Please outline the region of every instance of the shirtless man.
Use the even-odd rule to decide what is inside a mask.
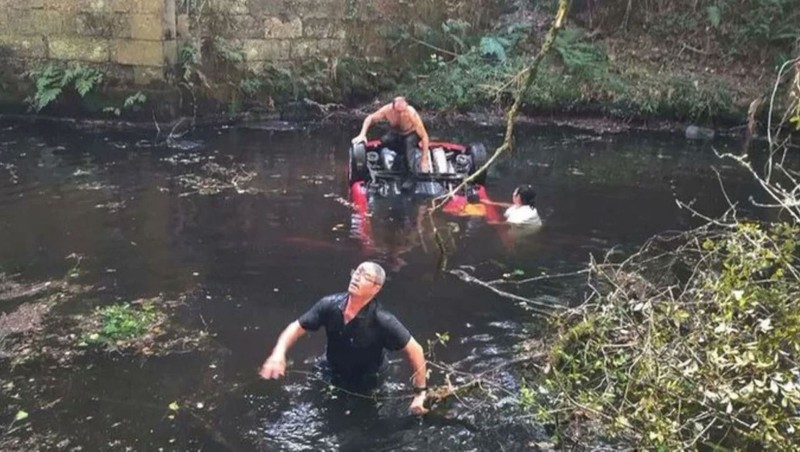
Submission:
[[[429,138],[420,116],[416,110],[408,104],[404,97],[398,96],[390,103],[385,105],[365,118],[360,134],[351,140],[353,144],[366,141],[366,134],[372,123],[384,120],[389,123],[390,131],[380,139],[383,145],[405,156],[411,172],[417,147],[420,143],[422,149],[421,166],[421,171],[430,172]]]

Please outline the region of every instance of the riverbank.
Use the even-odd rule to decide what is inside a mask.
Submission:
[[[230,21],[222,38],[196,23],[201,42],[187,42],[180,50],[180,58],[164,69],[164,80],[143,84],[123,80],[111,67],[79,61],[45,61],[23,70],[13,58],[0,75],[0,114],[62,117],[78,126],[142,127],[151,122],[154,129],[189,116],[194,124],[222,124],[264,119],[290,121],[324,118],[341,109],[364,113],[362,106],[403,94],[429,117],[476,118],[480,122],[494,122],[509,105],[519,73],[536,54],[553,15],[552,5],[508,3],[496,13],[495,2],[487,2],[485,14],[446,15],[443,23],[397,23],[383,31],[391,40],[395,55],[376,57],[346,51],[336,55],[310,55],[293,62],[255,64],[244,42],[234,39],[249,29]],[[695,124],[724,130],[744,125],[750,116],[763,122],[767,115],[766,100],[773,87],[779,67],[796,53],[792,28],[799,13],[783,0],[766,5],[744,3],[722,7],[713,2],[676,2],[670,5],[631,6],[630,2],[611,1],[598,8],[593,2],[574,2],[568,25],[559,35],[522,102],[521,114],[545,124],[594,123],[596,131],[619,130],[631,126],[645,130],[677,128],[667,124]],[[778,111],[784,96],[780,89]]]
[[[237,127],[270,130],[288,130],[312,123],[322,126],[333,123],[342,124],[352,123],[355,134],[358,122],[381,104],[375,103],[355,108],[344,108],[323,113],[315,110],[296,113],[288,118],[277,113],[245,113],[234,115],[206,115],[196,118],[181,117],[170,121],[135,121],[119,119],[82,119],[57,116],[14,114],[0,114],[0,124],[55,125],[76,130],[134,131],[161,133],[164,139],[170,135],[183,135],[191,129],[222,127]],[[611,134],[633,132],[660,132],[685,136],[688,127],[693,127],[692,122],[664,119],[626,119],[560,114],[534,116],[520,115],[515,122],[520,125],[563,128],[596,134]],[[505,113],[497,110],[485,110],[466,113],[422,110],[422,115],[430,133],[435,136],[437,128],[468,127],[480,126],[491,127],[505,126],[506,120]],[[746,132],[746,125],[712,128],[705,130],[715,136],[742,137]]]

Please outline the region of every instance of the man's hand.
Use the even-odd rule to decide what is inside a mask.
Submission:
[[[284,376],[286,365],[286,359],[282,356],[270,356],[263,365],[259,373],[262,378],[267,379],[277,379]]]
[[[358,135],[351,140],[351,143],[355,145],[361,142],[365,142],[366,140],[366,136],[362,135]]]
[[[420,164],[420,170],[421,172],[428,173],[432,172],[431,167],[431,163],[429,158],[422,158]]]
[[[426,398],[425,392],[415,395],[410,406],[410,411],[412,414],[420,416],[425,414],[429,411],[424,405]]]

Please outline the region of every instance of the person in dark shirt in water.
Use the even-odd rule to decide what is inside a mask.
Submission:
[[[308,331],[317,331],[321,326],[325,328],[327,337],[326,358],[335,380],[357,385],[365,381],[373,381],[384,364],[384,350],[397,351],[402,350],[411,368],[414,394],[409,411],[417,415],[425,414],[427,410],[424,406],[426,394],[426,363],[422,347],[396,317],[384,309],[375,298],[385,282],[385,272],[381,266],[372,262],[364,262],[352,273],[347,292],[330,295],[322,298],[304,314],[286,327],[279,337],[273,351],[261,367],[260,376],[266,379],[275,379],[284,376],[286,365],[286,354],[295,342]]]

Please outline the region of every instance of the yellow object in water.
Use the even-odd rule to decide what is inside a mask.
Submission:
[[[486,206],[482,204],[471,204],[467,203],[464,207],[460,214],[464,216],[485,216],[486,212]]]

